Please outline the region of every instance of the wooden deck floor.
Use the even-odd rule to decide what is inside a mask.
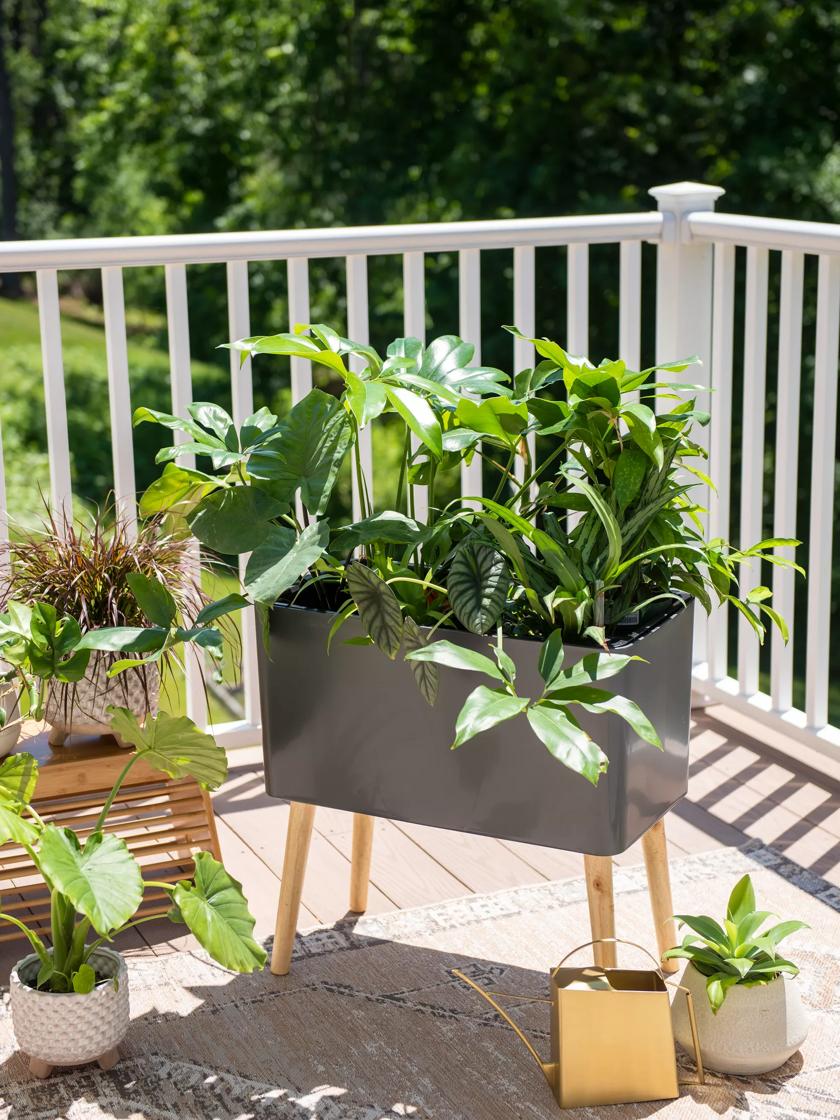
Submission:
[[[784,851],[790,859],[840,887],[840,763],[813,755],[727,709],[713,708],[695,714],[689,796],[669,814],[667,825],[671,856],[740,845],[755,837]],[[375,831],[369,913],[412,907],[459,896],[582,875],[582,858],[571,853],[378,819]],[[229,781],[213,797],[226,867],[244,884],[261,937],[272,933],[289,805],[265,796],[259,749],[249,748],[231,753]],[[318,809],[299,925],[331,924],[346,914],[349,883],[352,816],[338,810]],[[177,936],[177,927],[162,919],[126,934],[121,948],[129,952],[165,953],[189,944],[189,939]],[[618,864],[642,863],[639,844],[615,859]]]

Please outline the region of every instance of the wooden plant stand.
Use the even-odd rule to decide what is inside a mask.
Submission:
[[[172,780],[141,760],[134,764],[111,809],[106,830],[123,838],[140,863],[144,878],[173,883],[194,875],[193,851],[202,847],[221,859],[210,795],[192,780]],[[90,834],[112,784],[130,755],[110,738],[80,738],[72,745],[50,748],[45,731],[20,742],[12,753],[31,753],[39,762],[39,778],[33,806],[44,819],[60,826],[72,827],[81,838]],[[24,849],[8,844],[0,848],[0,888],[4,910],[17,917],[41,935],[50,934],[50,901],[46,886]],[[144,916],[166,913],[170,906],[168,893],[160,889],[147,891],[138,914]],[[0,925],[0,942],[23,938],[23,933],[9,924]]]
[[[291,802],[270,970],[277,975],[286,975],[290,970],[304,879],[316,809],[315,805]],[[641,839],[658,946],[660,954],[678,943],[673,913],[664,819],[660,819]],[[583,855],[592,939],[615,937],[615,922],[612,859],[608,856]],[[374,818],[357,812],[353,819],[352,853],[349,910],[362,914],[366,910],[370,873]],[[594,945],[595,963],[603,967],[616,967],[616,944]],[[673,973],[679,966],[678,960],[661,961],[662,970]]]

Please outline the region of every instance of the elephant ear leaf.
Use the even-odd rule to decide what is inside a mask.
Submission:
[[[38,764],[36,759],[28,753],[22,753],[7,757],[0,762],[0,801],[13,802],[24,806],[29,803],[34,793],[38,778]]]
[[[200,730],[189,718],[162,713],[156,717],[148,716],[142,728],[136,718],[128,709],[109,707],[111,730],[124,740],[135,745],[137,752],[148,764],[175,779],[190,777],[206,788],[217,789],[227,777],[227,758],[225,750],[217,744],[213,736]]]
[[[399,602],[390,586],[372,569],[361,563],[353,563],[347,568],[346,579],[349,591],[357,607],[361,620],[377,647],[393,661],[401,647],[403,636],[403,619]]]
[[[178,914],[211,957],[224,967],[236,972],[247,973],[263,968],[266,960],[266,952],[253,937],[254,919],[249,910],[240,883],[227,873],[224,867],[207,852],[201,851],[195,855],[195,873],[193,882],[182,881],[177,884],[173,893],[173,900]]]
[[[437,698],[440,676],[439,667],[432,661],[408,660],[411,670],[420,693],[430,706],[434,706]],[[419,628],[413,618],[407,615],[404,621],[404,637],[406,648],[409,653],[421,648],[425,645],[425,641]]]
[[[69,829],[48,825],[43,832],[39,849],[39,867],[54,889],[66,897],[77,912],[87,917],[98,934],[105,936],[131,919],[142,901],[143,885],[139,865],[123,840],[113,834],[93,833],[82,848],[76,835]]]
[[[451,605],[457,617],[467,630],[477,634],[487,633],[499,620],[505,605],[510,578],[508,567],[503,556],[489,545],[473,542],[466,542],[459,547],[453,559],[447,583]]]
[[[10,842],[20,845],[32,845],[37,841],[38,831],[32,823],[20,816],[21,805],[14,807],[9,803],[0,802],[0,845]]]

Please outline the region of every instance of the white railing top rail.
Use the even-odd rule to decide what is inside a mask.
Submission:
[[[660,212],[521,219],[371,226],[155,236],[0,242],[0,273],[54,269],[97,268],[107,266],[145,266],[327,257],[486,249],[659,239],[664,219]]]
[[[840,224],[806,221],[779,219],[757,216],[704,211],[689,213],[685,218],[692,240],[709,241],[775,250],[793,250],[813,254],[840,253]]]

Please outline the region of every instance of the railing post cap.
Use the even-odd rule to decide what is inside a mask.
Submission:
[[[652,187],[649,192],[656,200],[660,211],[683,213],[695,210],[713,210],[717,199],[725,193],[725,189],[717,186],[689,181],[684,181]]]

